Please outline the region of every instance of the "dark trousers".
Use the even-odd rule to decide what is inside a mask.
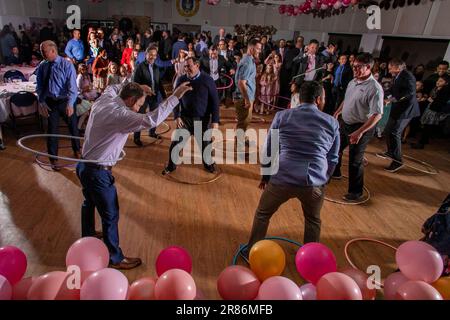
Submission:
[[[304,233],[304,243],[315,242],[319,242],[320,238],[321,222],[320,214],[324,198],[324,187],[307,187],[285,186],[276,185],[269,183],[266,187],[260,199],[259,204],[254,217],[252,230],[248,245],[248,251],[257,242],[265,238],[271,217],[278,209],[282,204],[293,198],[297,198],[301,203],[305,220]]]
[[[48,134],[59,134],[59,120],[61,116],[68,126],[70,134],[77,137],[79,136],[79,131],[77,125],[77,118],[76,114],[75,109],[73,115],[69,118],[66,114],[66,109],[69,101],[65,99],[61,100],[54,100],[48,97],[45,102],[50,109],[49,113],[48,124]],[[47,139],[47,148],[50,155],[58,156],[58,138],[51,137]],[[77,139],[72,139],[71,141],[73,152],[80,152],[80,141]]]
[[[80,162],[77,166],[77,175],[82,185],[82,191],[85,199],[82,205],[81,213],[82,233],[82,237],[91,237],[95,235],[95,209],[96,207],[102,222],[103,238],[110,254],[110,261],[113,265],[120,262],[125,258],[119,246],[119,234],[118,230],[119,214],[119,206],[117,192],[114,183],[115,181],[111,171],[95,168]]]
[[[147,112],[147,108],[150,110],[148,111],[153,111],[157,109],[158,107],[158,105],[157,98],[154,96],[150,97],[147,97],[145,102],[143,106],[140,108],[139,113],[144,114]],[[134,135],[134,140],[139,140],[141,136],[141,132],[135,132]],[[156,132],[157,127],[149,129],[149,133],[150,135],[154,135]]]
[[[346,90],[340,87],[333,86],[332,91],[333,102],[334,108],[333,115],[336,110],[337,110],[344,99]]]
[[[339,161],[335,170],[335,175],[340,175],[341,169],[343,151],[349,146],[349,181],[348,192],[352,194],[363,194],[364,180],[364,171],[363,160],[365,151],[368,144],[374,135],[375,127],[365,133],[361,138],[357,144],[350,144],[349,139],[349,135],[358,129],[363,125],[362,123],[349,125],[342,122],[340,128],[340,142]]]
[[[402,138],[402,134],[404,130],[410,121],[410,119],[397,119],[389,118],[385,128],[383,134],[386,138],[387,147],[387,151],[392,158],[398,162],[402,162],[401,143]]]
[[[208,165],[207,160],[205,158],[204,151],[211,143],[211,139],[207,139],[207,141],[203,141],[204,136],[204,132],[208,130],[209,126],[210,118],[209,116],[201,118],[190,118],[181,116],[181,120],[183,121],[184,125],[182,129],[189,131],[190,135],[194,135],[194,121],[201,121],[202,132],[201,137],[195,137],[197,144],[202,151],[202,159],[204,166]],[[177,140],[172,141],[171,145],[169,149],[169,167],[175,168],[176,166],[175,162],[177,162],[179,158],[179,153],[172,155],[174,148],[181,144],[180,148],[184,146],[187,143],[181,135]]]

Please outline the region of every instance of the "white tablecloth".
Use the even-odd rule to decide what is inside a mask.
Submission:
[[[9,100],[11,96],[15,93],[22,91],[26,91],[30,92],[35,93],[36,89],[36,84],[31,82],[22,82],[20,83],[7,83],[0,86],[0,123],[4,122],[9,118],[10,112]]]
[[[26,79],[29,80],[31,75],[32,75],[36,68],[34,67],[24,66],[26,67],[20,66],[5,66],[7,67],[0,68],[0,81],[3,81],[4,74],[8,71],[13,70],[17,70],[23,73]]]

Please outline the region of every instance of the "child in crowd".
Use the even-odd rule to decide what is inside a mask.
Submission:
[[[85,99],[89,101],[93,101],[98,97],[98,93],[97,92],[93,87],[90,76],[88,73],[88,67],[84,64],[79,64],[78,68],[77,85],[80,99]]]
[[[121,82],[120,80],[119,69],[118,65],[114,62],[111,62],[108,67],[108,71],[107,82],[106,84],[107,86],[120,84]]]
[[[94,61],[92,68],[94,79],[94,87],[100,94],[106,87],[106,80],[108,72],[109,60],[108,61],[106,50],[100,47],[99,52],[97,57]]]
[[[275,95],[274,91],[276,88],[276,82],[279,80],[275,73],[273,64],[267,64],[265,71],[262,75],[259,83],[260,85],[260,93],[259,97],[260,107],[259,114],[270,114],[269,109],[273,104],[275,99]]]
[[[300,89],[298,85],[294,80],[291,84],[291,88],[290,89],[291,93],[291,97],[290,108],[295,108],[299,107],[300,103],[300,100],[299,95]]]

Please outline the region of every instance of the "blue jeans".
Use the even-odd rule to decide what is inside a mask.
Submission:
[[[99,169],[88,166],[82,162],[77,165],[77,175],[82,185],[82,189],[85,199],[83,203],[81,211],[82,233],[82,237],[91,237],[95,235],[95,207],[101,216],[103,234],[103,238],[110,254],[110,263],[115,264],[120,262],[125,258],[119,246],[119,235],[118,231],[119,211],[119,206],[117,192],[114,184],[115,180],[111,172],[106,170]]]

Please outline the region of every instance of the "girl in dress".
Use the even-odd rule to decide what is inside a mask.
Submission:
[[[106,87],[106,80],[108,72],[109,60],[108,61],[106,50],[100,47],[99,52],[99,53],[92,66],[92,68],[94,79],[94,87],[100,94]]]
[[[275,96],[273,91],[276,87],[275,84],[278,79],[274,72],[274,67],[272,64],[268,64],[264,73],[263,73],[259,82],[260,84],[260,91],[259,100],[261,103],[259,112],[261,115],[265,113],[266,115],[270,114],[269,109],[270,106],[273,105]]]
[[[175,71],[175,77],[173,85],[175,86],[177,82],[178,79],[182,76],[186,74],[185,69],[186,61],[187,55],[188,57],[188,52],[184,50],[180,50],[178,56],[178,57],[174,65]]]
[[[300,89],[296,82],[294,80],[291,84],[291,89],[290,87],[291,93],[291,97],[290,108],[297,108],[300,104],[300,100],[299,95]]]
[[[128,45],[123,50],[122,58],[120,64],[122,65],[126,65],[130,73],[132,72],[130,63],[132,54],[134,47],[134,42],[132,38],[129,38],[127,41],[126,45]]]
[[[130,60],[131,72],[129,73],[133,74],[137,66],[137,62],[136,62],[138,58],[139,52],[137,49],[134,49],[132,53],[132,55]]]
[[[98,93],[97,92],[93,87],[90,77],[88,73],[88,67],[84,64],[79,64],[78,69],[77,84],[79,95],[80,98],[86,100],[93,101],[98,97]]]
[[[117,64],[115,62],[111,62],[108,67],[107,84],[107,86],[120,84],[119,68]]]

